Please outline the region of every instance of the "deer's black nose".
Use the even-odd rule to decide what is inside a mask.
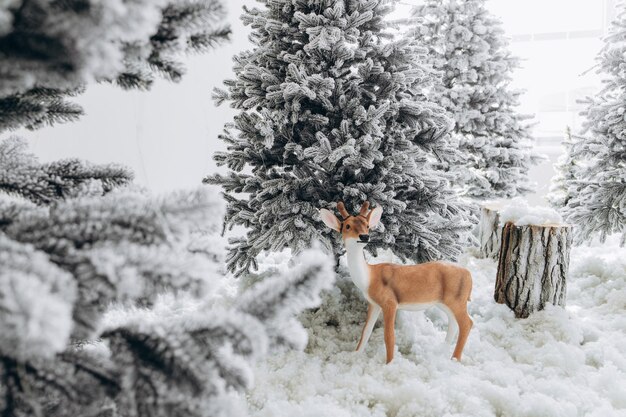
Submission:
[[[365,234],[360,234],[359,237],[362,242],[368,242],[369,240],[369,235]]]

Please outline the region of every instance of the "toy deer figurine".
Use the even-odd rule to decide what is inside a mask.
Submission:
[[[369,303],[366,321],[356,351],[362,351],[367,343],[379,314],[383,311],[385,347],[387,364],[393,360],[395,341],[395,318],[398,309],[421,310],[433,306],[441,308],[448,317],[448,330],[446,340],[450,344],[458,331],[458,337],[452,358],[460,361],[463,349],[473,323],[467,311],[467,303],[470,299],[472,280],[470,272],[465,268],[442,262],[431,262],[415,265],[405,265],[386,263],[370,265],[366,263],[363,251],[365,246],[369,241],[369,229],[376,226],[381,218],[383,208],[377,207],[368,212],[369,204],[366,200],[357,216],[353,216],[348,213],[343,203],[339,202],[337,206],[343,220],[339,220],[333,213],[325,209],[320,210],[322,220],[328,227],[341,233],[346,249],[348,266],[353,282],[363,293]]]

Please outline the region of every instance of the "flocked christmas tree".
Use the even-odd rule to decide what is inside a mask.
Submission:
[[[253,361],[277,346],[303,348],[306,338],[294,316],[319,302],[318,293],[332,283],[331,265],[318,251],[303,257],[287,276],[268,278],[262,286],[252,287],[237,299],[215,299],[212,292],[223,282],[220,230],[223,210],[221,199],[211,191],[179,192],[156,198],[132,185],[132,172],[118,165],[96,165],[74,159],[41,164],[19,137],[0,142],[0,348],[0,415],[5,416],[97,416],[102,417],[243,416],[247,413],[237,392],[251,385]],[[176,62],[177,51],[205,49],[228,33],[214,28],[223,9],[219,1],[26,1],[14,0],[0,4],[0,70],[3,76],[0,86],[0,130],[71,119],[82,111],[63,100],[86,82],[97,80],[115,81],[126,87],[148,87],[155,72],[177,80],[183,68]]]
[[[468,225],[467,212],[451,192],[446,177],[433,166],[451,150],[445,139],[451,126],[443,110],[424,97],[432,84],[430,69],[422,66],[423,52],[415,40],[393,39],[386,19],[396,2],[387,0],[352,1],[338,0],[317,0],[305,1],[275,0],[244,12],[243,21],[251,27],[254,48],[235,56],[235,79],[226,81],[227,91],[215,91],[217,102],[227,102],[240,111],[221,137],[227,145],[227,151],[215,154],[217,163],[228,168],[228,174],[210,176],[205,181],[223,186],[228,203],[226,221],[228,228],[239,224],[248,228],[246,237],[232,241],[229,257],[230,268],[240,272],[255,266],[255,257],[262,251],[289,248],[297,252],[307,247],[313,239],[319,238],[333,246],[336,254],[341,253],[339,239],[322,226],[317,210],[322,207],[331,208],[341,199],[352,212],[366,200],[385,209],[384,228],[368,247],[389,247],[399,256],[417,261],[454,258],[460,252]]]
[[[252,383],[252,364],[272,347],[285,346],[302,349],[306,343],[306,334],[294,317],[305,308],[319,304],[319,292],[333,283],[332,263],[319,252],[304,254],[286,276],[270,277],[246,291],[236,299],[219,301],[211,295],[223,280],[220,238],[215,237],[221,227],[223,204],[218,195],[206,189],[188,193],[179,192],[159,198],[127,185],[127,181],[112,182],[105,179],[131,177],[127,170],[116,166],[97,166],[81,163],[82,182],[70,182],[65,171],[50,171],[27,152],[22,141],[12,139],[0,144],[0,293],[0,414],[9,416],[53,416],[88,415],[129,417],[246,415],[243,403],[235,394]],[[67,193],[48,192],[57,181]],[[34,172],[31,183],[23,181],[27,171]],[[117,308],[101,319],[113,303]]]
[[[86,1],[13,0],[0,3],[0,103],[0,132],[24,126],[31,129],[54,123],[75,120],[83,113],[82,108],[66,99],[81,92],[85,84],[94,81],[113,81],[125,88],[149,88],[156,75],[162,75],[171,80],[178,81],[184,72],[184,66],[180,58],[182,54],[203,51],[229,38],[230,29],[222,23],[225,12],[222,0],[172,0]]]
[[[564,149],[564,153],[560,157],[555,167],[557,174],[553,177],[547,199],[553,207],[560,210],[569,203],[570,199],[574,198],[578,191],[576,185],[580,162],[574,158],[575,149],[578,145],[579,137],[572,135],[570,127],[567,127],[565,138],[562,143]]]
[[[509,198],[529,191],[528,169],[536,158],[531,152],[528,117],[519,113],[517,109],[521,92],[510,88],[512,74],[519,62],[510,52],[501,23],[485,8],[485,0],[426,0],[423,5],[416,7],[410,35],[423,43],[429,50],[428,61],[442,76],[441,82],[437,83],[429,97],[445,108],[454,121],[454,142],[458,144],[461,160],[457,158],[447,161],[448,168],[456,175],[455,185],[461,194],[476,200],[499,198]]]
[[[586,119],[582,136],[577,141],[576,145],[570,148],[568,158],[578,162],[576,169],[568,180],[568,186],[574,190],[563,210],[564,217],[576,226],[575,235],[579,242],[584,242],[595,236],[603,240],[611,233],[621,233],[622,244],[626,244],[626,138],[624,134],[626,128],[626,4],[620,4],[621,12],[613,23],[610,33],[605,40],[605,45],[598,57],[599,70],[605,77],[605,86],[598,95],[588,100],[588,106],[585,112]]]

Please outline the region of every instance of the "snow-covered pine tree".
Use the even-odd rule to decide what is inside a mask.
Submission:
[[[333,284],[332,262],[318,251],[304,256],[288,275],[270,278],[230,303],[205,296],[222,281],[220,238],[216,239],[224,209],[218,194],[205,188],[192,193],[178,192],[160,199],[123,184],[105,193],[44,194],[54,201],[34,199],[40,206],[25,199],[36,189],[47,190],[56,172],[44,179],[45,171],[17,140],[8,140],[1,148],[16,161],[12,166],[20,175],[4,175],[0,194],[0,334],[0,414],[15,416],[51,416],[86,415],[132,417],[246,415],[233,392],[250,386],[252,361],[266,353],[270,345],[304,346],[303,331],[293,317],[304,309],[319,304],[319,292]],[[119,308],[101,324],[101,317],[110,304],[118,302]],[[24,174],[30,169],[34,174],[33,184],[24,183]],[[195,230],[204,230],[209,234],[199,244]],[[183,298],[161,297],[162,293],[187,294]],[[26,193],[14,193],[23,184]]]
[[[576,146],[579,139],[577,136],[572,135],[569,125],[566,130],[566,135],[562,143],[565,152],[560,156],[558,161],[555,166],[556,174],[553,178],[551,184],[550,191],[547,197],[550,204],[555,208],[559,210],[568,204],[569,200],[576,195],[577,175],[580,163],[573,158],[573,151]]]
[[[605,45],[598,57],[599,70],[605,77],[605,85],[598,95],[588,99],[582,136],[570,150],[569,159],[578,163],[578,169],[574,179],[570,180],[570,186],[575,190],[562,211],[565,219],[575,225],[575,237],[580,243],[588,241],[593,237],[599,237],[603,242],[610,233],[621,233],[621,243],[626,245],[626,138],[624,134],[626,130],[626,3],[621,3],[619,15],[613,23],[609,34],[605,40]]]
[[[82,113],[82,108],[66,99],[80,93],[87,83],[95,81],[113,81],[125,88],[149,88],[157,73],[177,82],[184,72],[184,66],[180,60],[180,54],[201,52],[229,38],[230,29],[222,23],[225,11],[221,0],[163,0],[97,1],[9,0],[0,3],[0,71],[2,78],[0,85],[0,132],[24,126],[33,129],[48,124],[76,120]]]
[[[427,0],[413,11],[414,22],[409,35],[423,43],[429,50],[428,61],[442,76],[441,82],[436,84],[429,97],[446,109],[455,122],[454,131],[463,160],[448,160],[448,166],[456,178],[455,185],[461,194],[476,200],[512,197],[530,191],[528,169],[538,158],[531,153],[529,116],[520,114],[517,109],[521,92],[511,88],[512,73],[518,65],[518,59],[512,56],[500,21],[490,14],[485,5],[485,0]]]
[[[453,258],[460,253],[468,226],[467,211],[451,191],[446,177],[433,166],[437,156],[450,152],[445,139],[451,124],[440,107],[430,102],[424,95],[432,85],[431,70],[420,63],[426,58],[415,40],[392,38],[386,18],[396,3],[390,0],[349,1],[341,0],[313,0],[307,1],[273,0],[261,8],[245,9],[242,20],[251,27],[254,48],[235,56],[235,79],[226,81],[227,91],[215,90],[217,104],[227,101],[239,112],[220,138],[227,144],[227,151],[215,153],[215,161],[229,169],[228,174],[208,176],[204,182],[222,185],[228,202],[225,227],[240,225],[248,228],[246,237],[232,241],[228,263],[231,270],[241,272],[256,266],[255,258],[261,251],[288,248],[298,252],[309,246],[311,240],[320,239],[334,248],[335,255],[343,252],[338,237],[322,226],[318,212],[319,207],[332,208],[341,199],[349,210],[355,210],[366,200],[385,209],[384,228],[369,247],[387,246],[400,256],[417,261]]]

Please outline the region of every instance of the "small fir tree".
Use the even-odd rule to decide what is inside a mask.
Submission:
[[[576,187],[579,168],[580,163],[573,158],[573,150],[577,145],[579,138],[572,135],[570,127],[568,125],[565,138],[562,143],[564,149],[564,153],[560,157],[555,167],[557,174],[553,177],[548,198],[549,203],[555,208],[559,210],[566,206],[570,200],[576,195],[577,191]]]
[[[569,186],[575,190],[563,209],[564,218],[576,225],[575,234],[579,242],[589,241],[590,237],[599,237],[603,242],[610,233],[621,233],[621,243],[626,245],[626,139],[623,134],[626,129],[626,83],[623,69],[626,64],[626,4],[620,4],[620,12],[605,40],[605,45],[598,57],[599,72],[605,75],[605,86],[597,96],[588,99],[583,128],[583,135],[571,149],[568,158],[579,163],[579,168],[574,178],[568,180]]]
[[[511,55],[501,23],[486,10],[485,0],[426,0],[424,4],[414,8],[414,26],[410,34],[428,48],[428,61],[443,78],[432,90],[430,97],[444,108],[454,120],[454,139],[462,159],[455,158],[446,162],[455,177],[455,186],[462,195],[477,200],[512,197],[529,191],[531,187],[528,177],[529,168],[538,158],[531,153],[529,117],[517,112],[521,92],[511,88],[512,73],[519,64],[519,60]]]
[[[83,86],[92,81],[113,81],[125,88],[149,88],[157,73],[177,82],[185,71],[180,59],[182,53],[202,52],[228,38],[230,29],[222,24],[225,11],[221,0],[168,0],[93,1],[12,0],[0,3],[0,72],[2,76],[0,87],[0,132],[24,126],[33,129],[50,124],[75,120],[83,113],[82,108],[66,99],[82,92]]]
[[[248,228],[246,237],[232,241],[228,260],[230,269],[240,272],[255,267],[255,257],[262,251],[289,248],[299,253],[314,239],[321,239],[332,247],[336,255],[342,252],[340,240],[320,224],[318,207],[332,208],[340,199],[353,211],[366,200],[385,209],[384,228],[371,248],[382,246],[392,248],[399,256],[417,261],[454,258],[463,246],[468,223],[466,209],[449,190],[448,178],[434,166],[451,151],[445,139],[451,126],[442,109],[424,97],[432,85],[431,70],[419,63],[426,58],[415,40],[392,38],[386,18],[396,2],[388,0],[351,1],[337,0],[316,0],[306,1],[277,0],[263,3],[263,8],[246,9],[242,19],[252,30],[253,49],[235,56],[235,79],[226,81],[227,91],[216,90],[215,97],[218,103],[227,102],[240,111],[220,138],[227,144],[227,151],[215,153],[215,161],[229,169],[228,174],[209,176],[204,182],[222,185],[228,204],[225,226],[241,225]]]

